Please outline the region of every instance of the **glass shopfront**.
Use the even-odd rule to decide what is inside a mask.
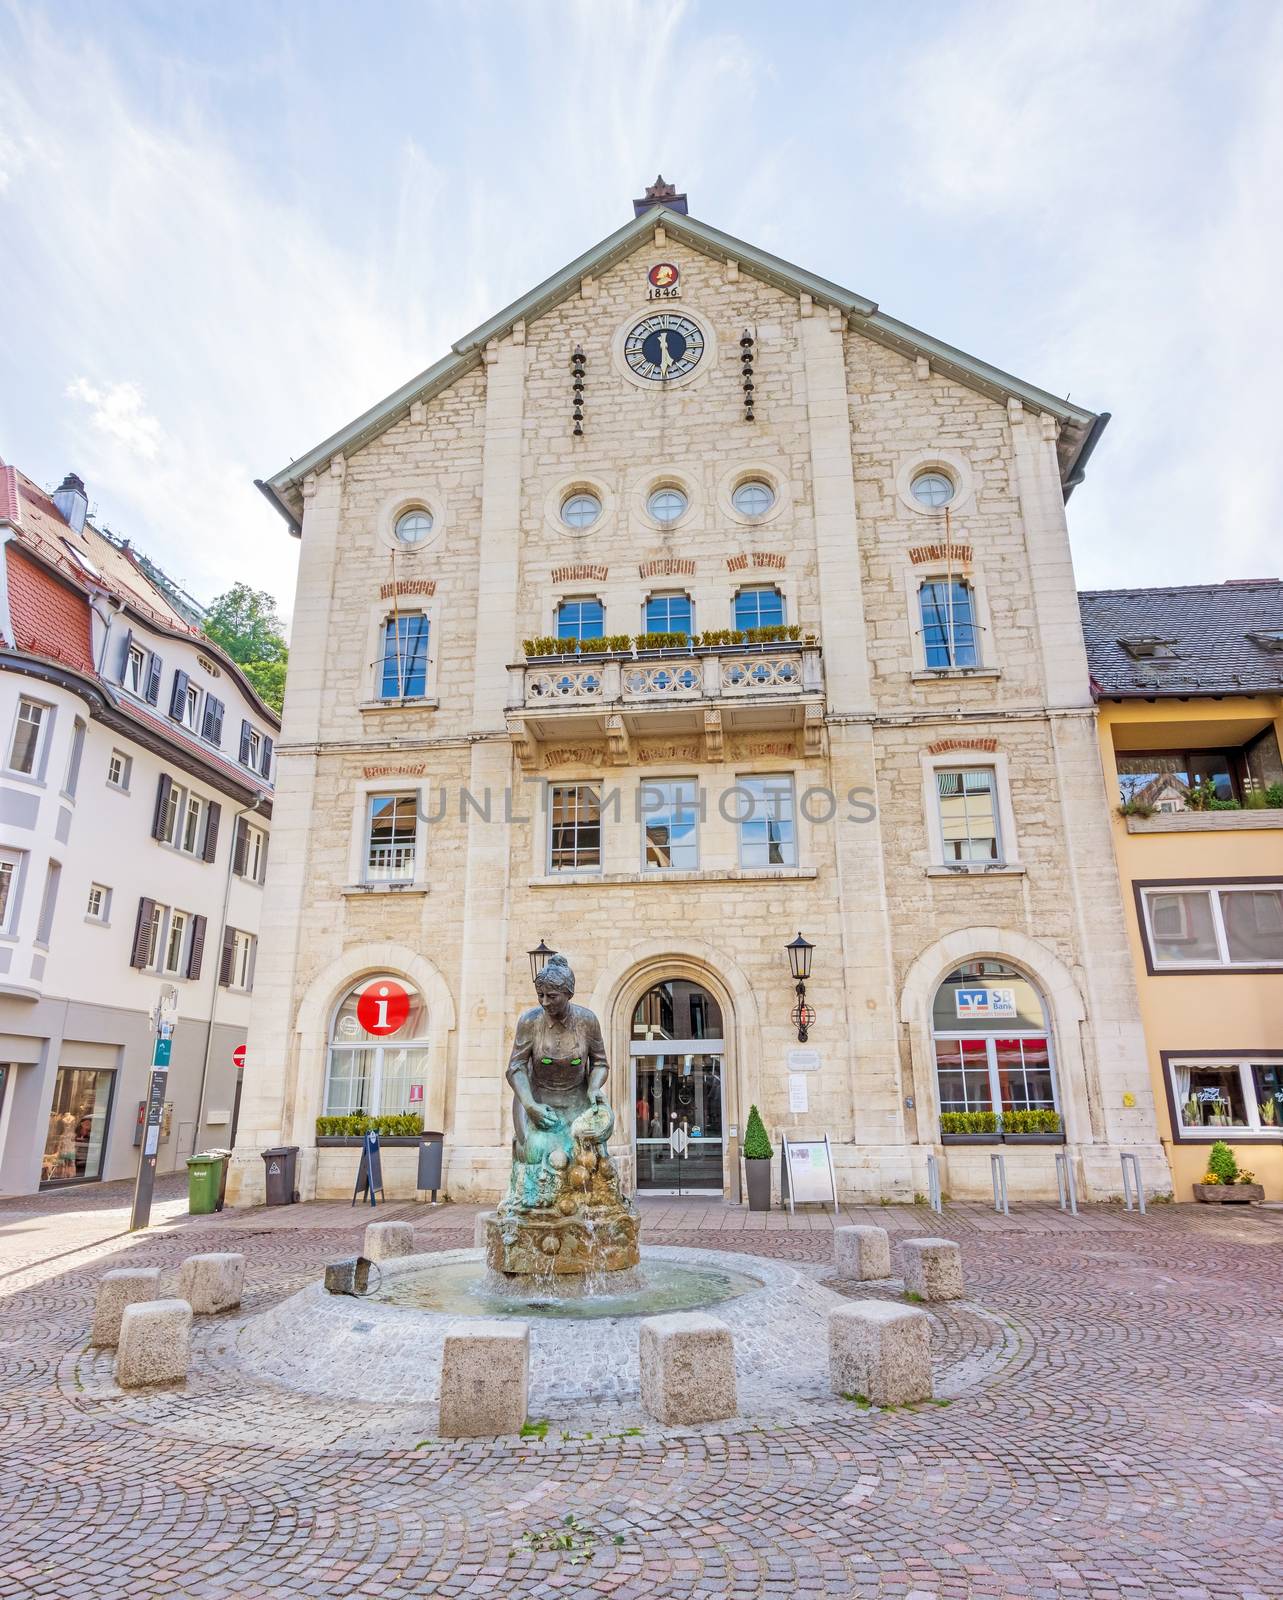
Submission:
[[[1040,993],[1022,972],[1000,959],[981,959],[964,964],[949,975],[937,991],[933,1006],[933,1029],[939,1102],[941,1113],[1059,1111],[1046,1008]]]
[[[702,987],[682,979],[656,985],[639,1002],[634,1013],[630,1051],[634,1070],[635,1136],[637,1187],[640,1191],[676,1193],[720,1193],[723,1186],[723,1022],[717,1000]]]
[[[114,1071],[63,1067],[57,1073],[41,1170],[41,1186],[101,1179],[115,1080]]]

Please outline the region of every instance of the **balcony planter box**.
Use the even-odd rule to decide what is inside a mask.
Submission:
[[[1209,1204],[1245,1204],[1264,1201],[1264,1189],[1262,1185],[1254,1183],[1246,1184],[1205,1184],[1197,1183],[1192,1186],[1196,1201]]]
[[[749,1211],[766,1212],[771,1209],[771,1174],[772,1158],[745,1158]]]
[[[1056,1133],[1007,1133],[1002,1136],[1003,1142],[1009,1144],[1026,1144],[1061,1145],[1065,1143],[1065,1136],[1063,1132]]]
[[[338,1136],[332,1135],[317,1135],[315,1140],[316,1148],[344,1148],[361,1149],[364,1143],[363,1136],[347,1135]],[[380,1148],[414,1148],[419,1145],[421,1136],[403,1136],[379,1135]]]
[[[950,1145],[999,1144],[1003,1142],[1003,1136],[996,1131],[985,1133],[941,1133],[941,1144]]]

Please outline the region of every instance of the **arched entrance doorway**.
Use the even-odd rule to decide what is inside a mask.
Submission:
[[[712,992],[688,978],[671,978],[652,984],[637,1001],[632,1013],[629,1043],[637,1189],[644,1193],[720,1193],[723,1187],[724,1153],[725,1040],[722,1008]]]

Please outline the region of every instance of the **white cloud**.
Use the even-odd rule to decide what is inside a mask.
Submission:
[[[163,438],[159,422],[145,410],[143,394],[135,384],[123,381],[99,389],[83,377],[76,377],[66,388],[68,398],[82,400],[91,407],[90,420],[92,427],[121,446],[129,453],[151,461],[161,449]]]

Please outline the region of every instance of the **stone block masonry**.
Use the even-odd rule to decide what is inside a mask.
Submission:
[[[444,1438],[479,1438],[518,1435],[526,1419],[528,1406],[530,1345],[528,1324],[505,1319],[476,1319],[453,1324],[445,1338],[442,1356],[439,1433]]]
[[[98,1286],[90,1340],[91,1346],[112,1348],[118,1344],[123,1313],[127,1306],[137,1302],[157,1299],[159,1295],[160,1269],[155,1267],[114,1269],[105,1273]]]
[[[886,1230],[875,1226],[841,1226],[834,1229],[834,1260],[839,1276],[865,1281],[887,1279],[891,1277],[891,1259],[889,1235]]]
[[[413,1226],[407,1221],[370,1222],[365,1229],[363,1254],[371,1260],[377,1262],[410,1255],[414,1252]]]
[[[131,1304],[124,1308],[115,1368],[117,1382],[124,1390],[185,1381],[189,1365],[192,1307],[186,1299],[162,1299]]]
[[[869,1300],[833,1308],[829,1314],[828,1330],[831,1384],[836,1394],[864,1397],[878,1405],[910,1404],[931,1398],[932,1388],[929,1317],[918,1309],[884,1301]]]
[[[657,1421],[667,1424],[694,1424],[733,1417],[738,1409],[732,1332],[726,1324],[708,1313],[691,1312],[644,1318],[639,1329],[640,1388],[643,1406]]]
[[[906,1292],[918,1294],[924,1301],[937,1301],[961,1298],[964,1291],[960,1247],[952,1241],[939,1238],[915,1238],[906,1240],[900,1246]]]
[[[179,1274],[178,1295],[190,1304],[194,1313],[200,1315],[216,1314],[239,1306],[242,1298],[246,1258],[240,1253],[216,1252],[189,1257],[182,1263]]]

